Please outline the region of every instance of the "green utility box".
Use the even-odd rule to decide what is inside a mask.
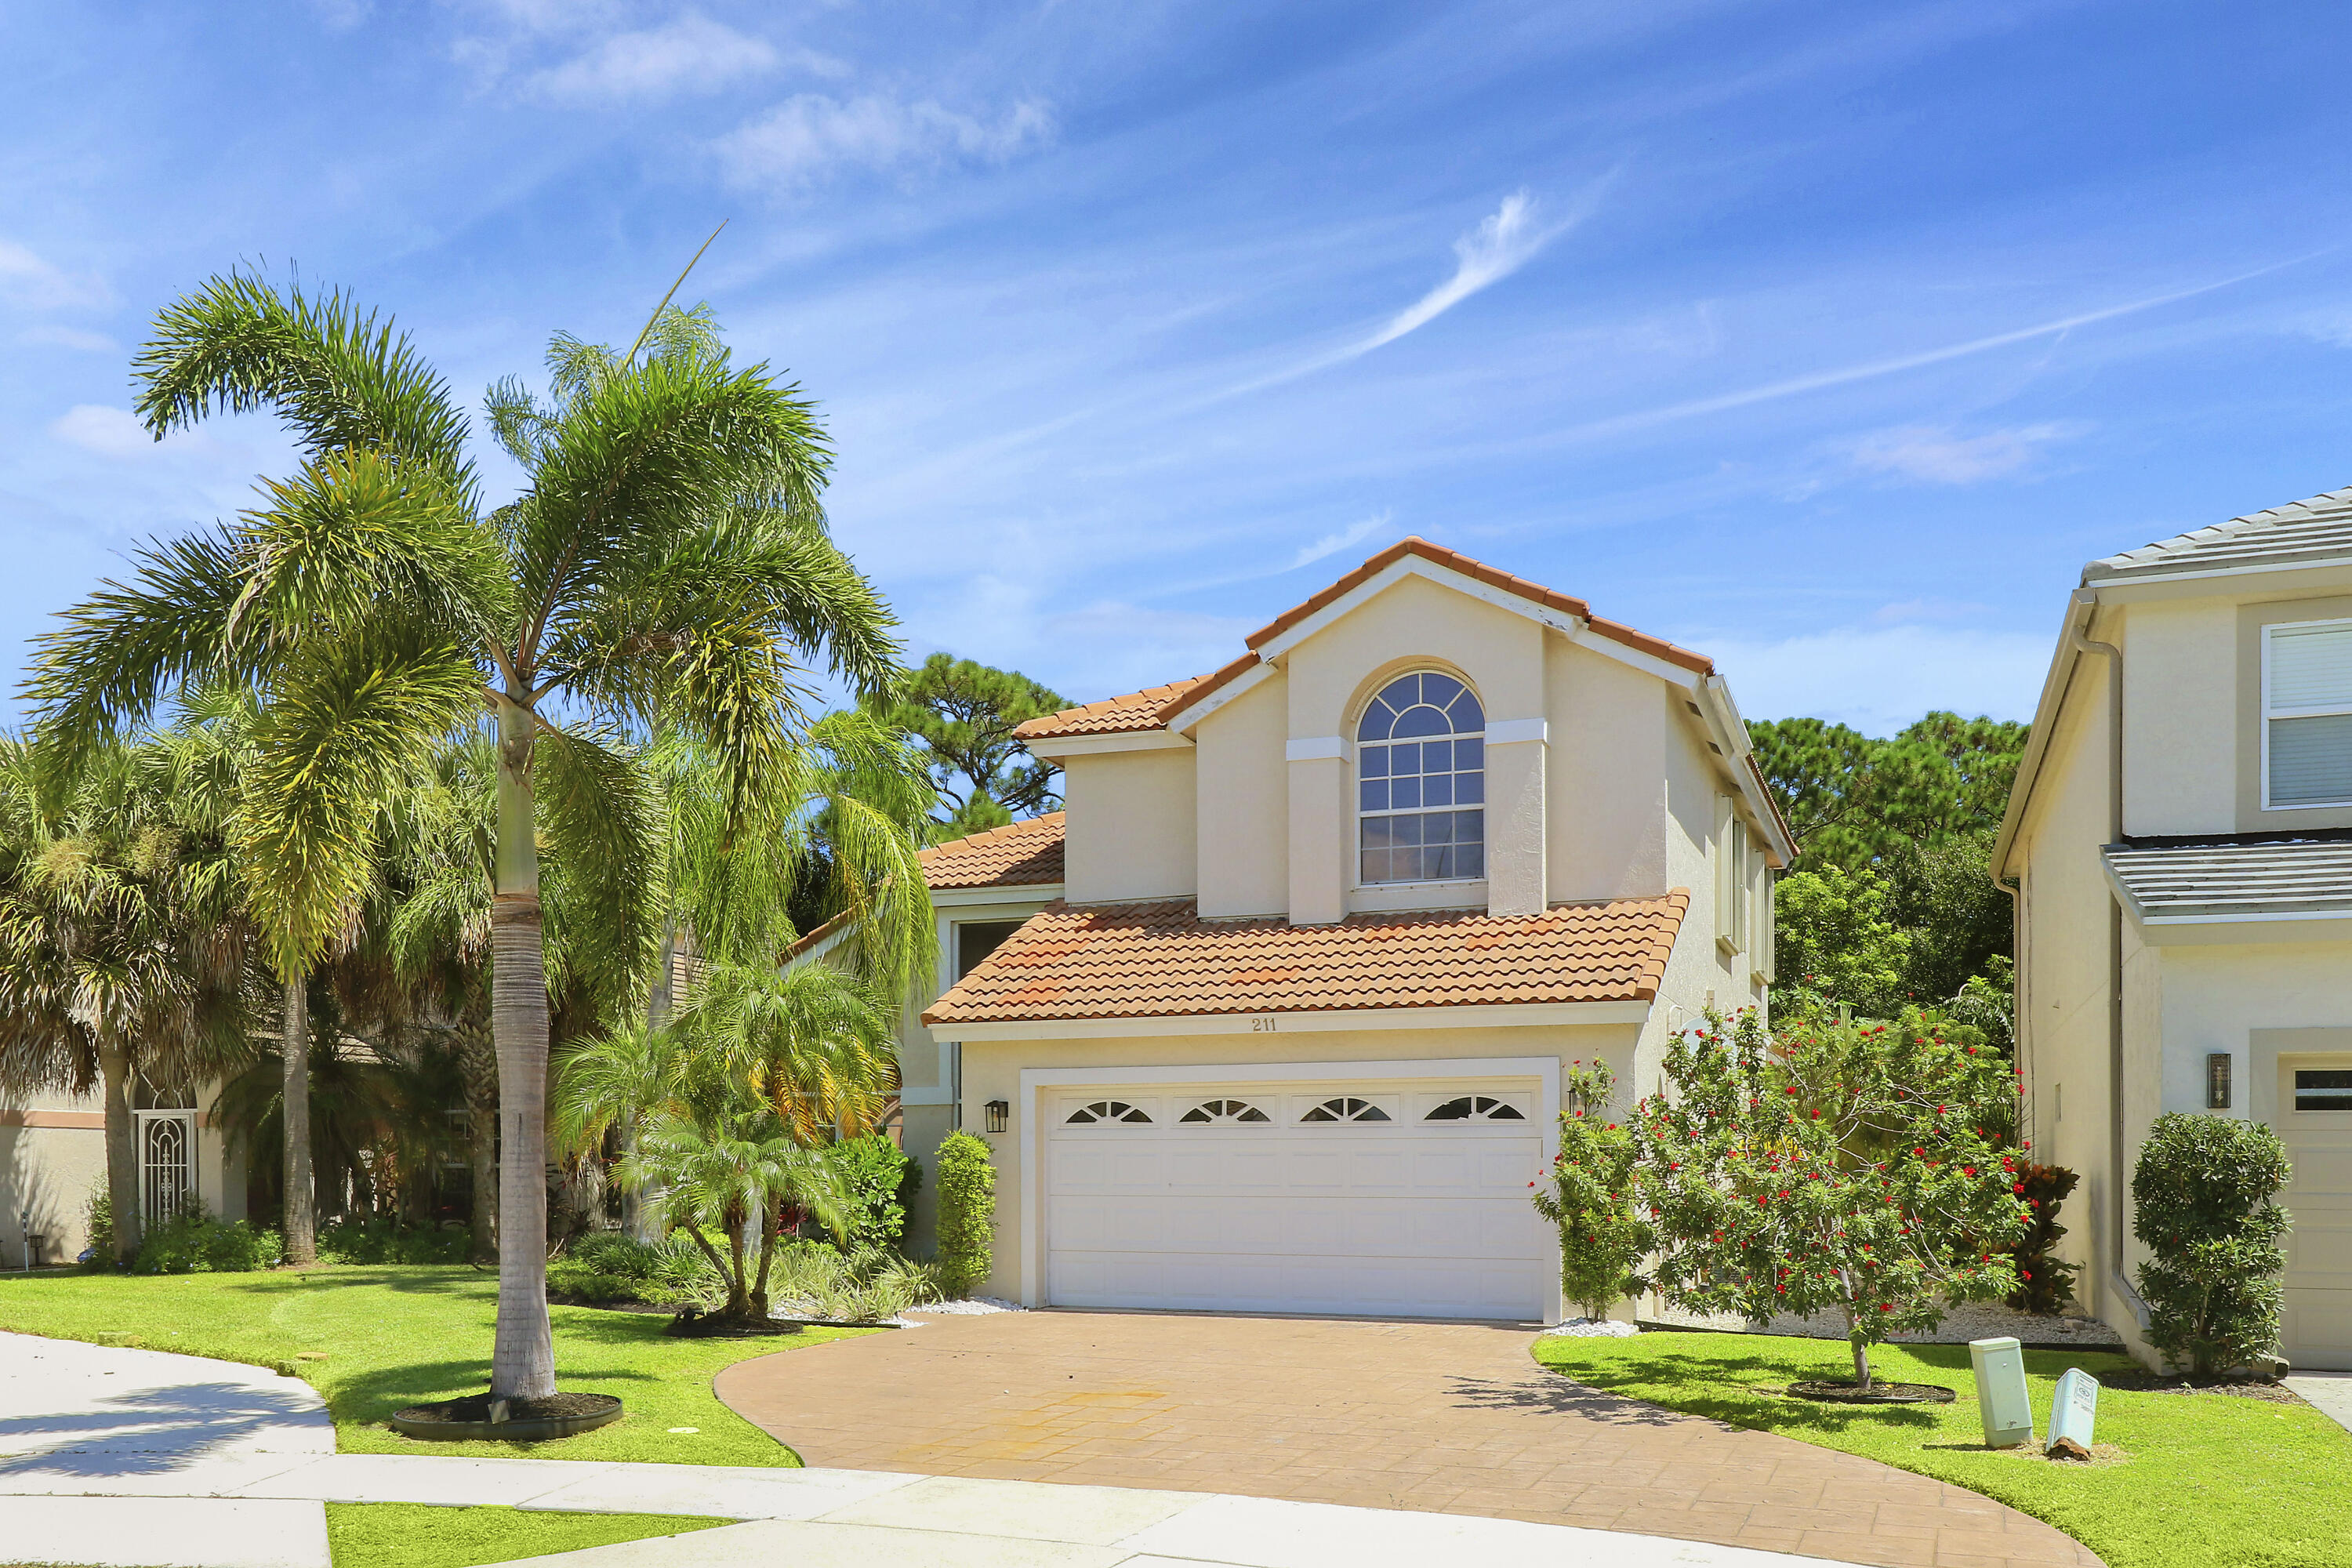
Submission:
[[[2026,1384],[2021,1343],[2013,1336],[1971,1341],[1969,1348],[1986,1445],[1997,1448],[2014,1447],[2030,1442],[2033,1434],[2032,1412]]]

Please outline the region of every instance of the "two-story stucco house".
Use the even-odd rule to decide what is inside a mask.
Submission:
[[[2089,563],[2069,606],[1993,862],[2019,896],[2018,1037],[2036,1155],[2083,1174],[2068,1220],[2082,1301],[2139,1346],[2145,1314],[2131,1280],[2146,1252],[2130,1235],[2129,1177],[2138,1150],[2158,1114],[2183,1110],[2263,1121],[2278,1130],[2294,1162],[2283,1353],[2298,1365],[2352,1369],[2352,489],[2244,517]]]
[[[1527,1196],[1555,1149],[1563,1068],[1603,1058],[1622,1078],[1621,1103],[1654,1086],[1668,1036],[1706,1006],[1762,1006],[1771,963],[1769,878],[1792,855],[1725,683],[1706,658],[1594,616],[1583,602],[1408,539],[1266,626],[1219,672],[1032,721],[1022,738],[1066,771],[1066,811],[930,850],[926,858],[941,923],[942,992],[905,1041],[907,1143],[925,1152],[952,1123],[990,1139],[1001,1182],[992,1292],[1034,1304],[1538,1319],[1559,1310],[1557,1248]]]

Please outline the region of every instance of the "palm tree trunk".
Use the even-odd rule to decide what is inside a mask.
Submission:
[[[127,1268],[135,1260],[142,1242],[141,1175],[136,1119],[132,1106],[129,1052],[119,1045],[103,1046],[100,1052],[104,1134],[115,1263]]]
[[[289,1265],[306,1266],[316,1262],[316,1211],[309,1082],[310,1032],[307,1000],[307,975],[298,973],[287,982],[281,1046],[283,1074],[282,1106],[283,1143],[283,1226],[285,1258]]]
[[[490,1392],[493,1398],[546,1399],[555,1392],[551,1327],[546,1300],[547,1206],[545,1110],[550,1026],[530,768],[535,721],[530,710],[504,699],[498,703],[499,761],[497,785],[499,817],[493,916],[492,1015],[499,1068],[501,1135],[499,1205],[499,1289]]]

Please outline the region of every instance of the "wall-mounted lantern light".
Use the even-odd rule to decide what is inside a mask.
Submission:
[[[991,1133],[1002,1133],[1006,1131],[1010,1107],[1007,1101],[1001,1100],[992,1100],[986,1102],[984,1108],[986,1131]]]
[[[2231,1054],[2225,1052],[2208,1053],[2207,1061],[2207,1105],[2210,1110],[2228,1110],[2231,1104]]]

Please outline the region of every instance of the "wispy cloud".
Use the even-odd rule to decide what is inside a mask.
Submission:
[[[1547,442],[1580,439],[1618,434],[1898,374],[2059,334],[2224,289],[2296,264],[2298,258],[2242,272],[2220,279],[1926,351],[1796,376],[1745,389],[1593,421],[1555,433]]]
[[[610,36],[571,60],[533,73],[524,83],[528,94],[548,101],[658,101],[684,93],[709,94],[772,72],[784,63],[785,53],[768,41],[691,12],[660,26]],[[839,75],[847,68],[839,61],[808,50],[792,50],[792,63],[822,75]]]
[[[158,445],[130,410],[100,405],[77,405],[47,426],[51,437],[68,445],[105,457],[122,458],[144,456],[156,451]]]
[[[102,305],[110,302],[113,294],[102,279],[91,273],[73,273],[57,266],[21,244],[0,238],[0,299],[23,308],[41,310]]]
[[[1854,445],[1851,459],[1860,468],[1930,483],[1968,485],[2016,474],[2026,468],[2043,447],[2077,434],[2080,426],[2053,421],[1962,437],[1945,426],[1910,426],[1874,433]]]
[[[957,163],[1000,163],[1053,141],[1057,127],[1051,108],[1041,100],[1024,100],[992,120],[958,111],[929,99],[909,102],[875,93],[844,100],[822,94],[799,94],[719,140],[715,149],[732,178],[742,184],[786,189],[807,186],[845,170],[877,173],[937,169]]]
[[[120,352],[120,345],[114,339],[103,333],[49,323],[32,327],[19,334],[19,341],[29,343],[46,344],[94,353],[112,353]]]
[[[1355,347],[1353,353],[1368,353],[1420,328],[1477,292],[1507,277],[1526,264],[1563,226],[1541,226],[1535,200],[1522,189],[1506,197],[1496,211],[1454,242],[1457,263],[1454,273]]]
[[[1737,694],[1742,710],[1753,719],[1803,715],[1829,719],[1873,734],[1889,734],[1934,709],[2006,719],[2028,719],[2052,650],[2045,636],[1961,626],[1906,624],[1840,627],[1777,640],[1727,639],[1685,634],[1677,638],[1716,658]]]
[[[1361,520],[1344,530],[1329,532],[1309,544],[1300,548],[1286,570],[1296,570],[1326,558],[1361,542],[1377,531],[1389,526],[1393,515],[1391,511],[1384,510]]]

